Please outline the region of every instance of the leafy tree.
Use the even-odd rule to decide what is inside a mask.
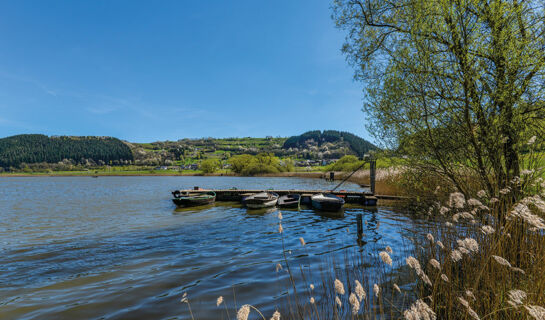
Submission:
[[[351,155],[347,155],[345,156],[344,156],[336,162],[329,165],[325,168],[325,171],[353,171],[355,170],[363,164],[363,161],[361,161],[355,156]]]
[[[231,157],[228,161],[229,164],[231,164],[231,168],[233,172],[240,174],[252,161],[254,156],[246,154],[241,154],[243,155],[239,155]]]
[[[471,181],[467,178],[476,175],[491,195],[506,186],[512,178],[520,175],[521,159],[520,153],[531,136],[543,134],[545,112],[545,19],[542,2],[513,0],[473,0],[463,1],[441,0],[388,1],[378,0],[335,0],[333,8],[333,17],[339,27],[348,32],[343,50],[355,71],[355,77],[364,83],[368,94],[364,109],[372,120],[370,131],[392,148],[402,143],[414,166],[448,179],[461,191],[468,193]]]
[[[290,167],[293,168],[293,162],[289,159],[281,165],[280,159],[271,153],[261,153],[255,156],[246,154],[231,157],[228,161],[231,165],[231,169],[236,173],[244,175],[251,175],[269,173],[274,173],[287,171]]]
[[[207,160],[203,160],[200,164],[199,167],[203,172],[204,173],[213,173],[217,170],[219,169],[220,165],[219,161],[216,159],[205,159]]]
[[[252,160],[242,171],[242,174],[247,175],[251,175],[269,173],[275,173],[279,172],[284,171],[284,168],[280,165],[280,161],[278,157],[276,157],[271,153],[261,153],[253,157]]]
[[[295,167],[295,163],[291,158],[287,158],[282,160],[284,164],[283,165],[285,169],[285,171],[289,172],[294,171]]]

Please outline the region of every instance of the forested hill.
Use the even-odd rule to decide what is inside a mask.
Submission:
[[[316,130],[304,133],[298,136],[293,136],[287,139],[284,143],[283,148],[287,149],[292,148],[307,148],[312,146],[321,147],[328,144],[345,142],[351,151],[358,156],[362,156],[369,151],[378,149],[375,145],[351,133],[347,132],[328,130],[322,131]]]
[[[306,160],[338,159],[346,155],[354,155],[361,156],[369,151],[377,149],[373,144],[351,133],[330,130],[322,131],[316,130],[288,138],[276,137],[254,138],[250,137],[238,138],[222,138],[182,139],[175,141],[160,141],[148,143],[129,143],[110,137],[99,137],[49,136],[38,134],[29,134],[0,138],[0,170],[9,168],[22,169],[28,165],[33,168],[43,169],[48,168],[67,170],[74,165],[87,168],[106,165],[128,165],[147,166],[196,164],[205,159],[213,158],[224,161],[236,155],[246,154],[255,155],[262,153],[271,153],[280,158],[290,158],[294,160]],[[53,165],[42,165],[45,163]]]
[[[23,134],[0,139],[0,167],[16,167],[23,163],[38,163],[42,162],[55,163],[62,161],[65,159],[80,163],[94,162],[98,164],[102,163],[106,164],[113,163],[117,164],[134,159],[132,152],[128,145],[118,139],[110,137],[75,137],[67,136],[49,137],[45,135],[37,134]]]

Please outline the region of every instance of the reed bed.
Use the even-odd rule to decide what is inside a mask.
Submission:
[[[452,192],[444,202],[435,202],[424,214],[430,217],[427,236],[417,236],[407,244],[410,254],[403,257],[394,254],[397,249],[382,243],[373,244],[371,255],[360,250],[345,250],[343,259],[339,261],[327,256],[318,266],[305,265],[293,266],[286,255],[285,238],[291,236],[283,232],[281,212],[278,216],[278,231],[280,235],[283,261],[277,265],[276,271],[288,273],[288,281],[281,286],[283,293],[274,313],[266,315],[251,305],[245,304],[230,314],[221,296],[217,300],[219,318],[243,320],[252,319],[408,319],[534,319],[545,320],[545,215],[545,184],[541,178],[534,179],[533,171],[525,170],[520,178],[513,179],[507,187],[492,196],[481,190],[469,198],[458,192]],[[312,282],[312,273],[320,273],[320,281]],[[300,246],[305,247],[305,239],[299,238]],[[182,300],[190,308],[189,301],[185,295]]]

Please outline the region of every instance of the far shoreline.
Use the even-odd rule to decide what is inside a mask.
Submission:
[[[94,177],[141,176],[176,177],[188,176],[217,177],[223,176],[230,177],[289,177],[306,178],[321,179],[325,178],[328,173],[319,171],[305,172],[285,172],[260,174],[249,176],[236,174],[231,172],[227,173],[215,172],[217,173],[206,173],[198,172],[194,173],[156,172],[129,172],[125,173],[121,171],[117,172],[102,172],[96,173],[84,171],[76,171],[72,172],[48,173],[45,172],[29,173],[1,173],[0,178],[6,177],[10,178],[11,177]],[[347,172],[335,172],[335,181],[345,179]],[[348,179],[348,181],[359,184],[363,184],[362,179],[355,177],[352,179]]]
[[[76,171],[72,172],[49,173],[47,172],[25,173],[0,173],[0,177],[100,177],[123,176],[220,176],[243,177],[291,177],[314,178],[323,178],[326,174],[323,172],[285,172],[265,174],[261,174],[250,176],[241,175],[233,173],[223,173],[219,172],[215,173],[203,173],[199,172],[193,173],[183,173],[167,172],[163,173],[159,172],[132,172],[126,173],[121,171],[117,172],[102,172],[96,173],[84,171]]]
[[[240,175],[230,172],[223,172],[209,173],[205,174],[201,172],[125,172],[121,171],[111,172],[76,171],[71,172],[51,173],[44,172],[40,173],[1,173],[0,178],[21,177],[19,178],[34,177],[120,177],[126,176],[129,177],[147,177],[184,177],[198,176],[207,177],[253,177],[257,178],[262,177],[299,178],[323,179],[329,176],[329,172],[316,171],[306,172],[284,172],[264,174],[249,176]],[[388,171],[383,169],[377,169],[377,176],[375,193],[379,195],[394,196],[401,196],[406,194],[396,186],[392,179],[388,178]],[[359,172],[350,177],[346,181],[357,184],[364,188],[370,188],[369,171],[368,169]],[[334,182],[339,182],[348,176],[351,172],[345,172],[335,171]]]

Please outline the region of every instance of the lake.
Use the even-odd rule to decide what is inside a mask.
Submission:
[[[289,277],[285,271],[276,272],[276,265],[284,261],[281,236],[278,232],[278,210],[250,211],[236,203],[217,203],[208,207],[178,210],[171,201],[171,190],[198,186],[206,188],[285,189],[330,189],[338,183],[315,179],[292,178],[211,177],[10,177],[0,179],[0,319],[191,319],[187,304],[180,302],[183,293],[187,293],[195,319],[225,319],[225,310],[216,307],[216,297],[224,296],[233,319],[235,305],[251,304],[263,311],[268,318],[284,299],[286,288],[280,284]],[[342,217],[324,215],[309,208],[298,210],[282,210],[286,258],[293,267],[322,264],[324,259],[341,258],[350,250],[376,255],[376,249],[388,245],[394,249],[393,259],[403,257],[408,249],[407,242],[427,223],[407,215],[401,208],[385,206],[375,208],[347,205]],[[364,240],[358,243],[356,232],[356,214],[364,214]],[[320,282],[320,277],[317,267],[306,280]],[[346,183],[342,189],[362,190],[357,184]],[[299,237],[305,238],[306,246],[301,245]]]

